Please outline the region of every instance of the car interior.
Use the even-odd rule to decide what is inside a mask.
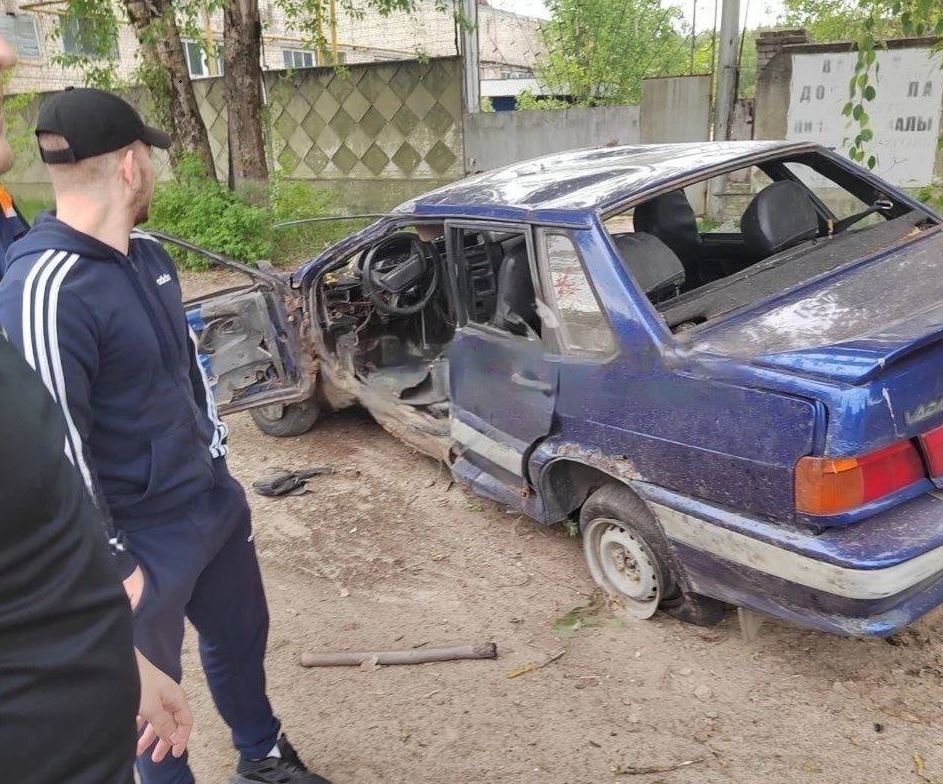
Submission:
[[[825,158],[806,157],[760,163],[754,185],[759,184],[730,230],[709,230],[698,217],[684,190],[676,189],[604,218],[623,266],[673,332],[682,332],[758,301],[892,244],[918,227],[934,223],[928,214],[879,190],[867,180]],[[358,249],[321,277],[312,295],[327,359],[382,398],[411,406],[440,420],[448,417],[448,349],[458,321],[447,292],[455,290],[470,322],[523,339],[539,340],[542,322],[533,282],[527,236],[519,230],[486,231],[479,228],[449,228],[450,237],[441,224],[398,225],[380,239]],[[837,213],[788,166],[799,162],[845,196]]]
[[[538,339],[540,326],[525,234],[516,231],[496,232],[457,228],[447,244],[442,225],[425,227],[403,227],[349,258],[344,265],[323,276],[316,299],[327,350],[348,375],[385,397],[440,418],[448,417],[448,361],[445,353],[455,331],[456,318],[447,295],[448,287],[457,285],[470,321],[517,336]],[[457,256],[449,266],[443,263],[449,251]],[[448,276],[449,267],[457,272],[455,280]]]
[[[895,201],[868,182],[824,157],[806,155],[801,158],[770,162],[757,167],[760,186],[738,219],[739,231],[704,232],[684,190],[674,190],[635,206],[632,212],[632,231],[610,230],[611,237],[625,267],[672,330],[683,331],[774,294],[890,244],[929,219],[925,214]],[[833,202],[860,208],[841,218],[818,195],[822,193],[839,194]],[[798,165],[817,176],[816,183],[826,182],[827,191],[806,185],[797,175]]]

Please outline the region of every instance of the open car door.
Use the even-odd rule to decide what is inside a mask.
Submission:
[[[223,414],[261,406],[282,405],[308,399],[314,392],[315,368],[312,353],[303,348],[299,326],[302,322],[302,298],[269,266],[261,264],[255,268],[204,249],[170,235],[155,231],[150,233],[160,240],[205,257],[218,266],[240,272],[248,277],[247,285],[228,289],[185,302],[188,323],[196,337],[200,360],[214,394],[219,412]]]

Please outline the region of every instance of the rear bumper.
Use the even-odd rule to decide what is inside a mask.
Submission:
[[[754,519],[653,486],[639,483],[636,488],[649,503],[671,543],[695,592],[823,631],[852,636],[886,636],[901,629],[943,602],[943,500],[927,494],[849,527],[829,529],[817,535],[811,531]]]

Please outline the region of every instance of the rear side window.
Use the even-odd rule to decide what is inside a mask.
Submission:
[[[542,236],[542,253],[544,257],[544,267],[549,280],[549,291],[559,318],[559,329],[564,345],[575,352],[598,354],[611,354],[615,349],[615,342],[611,330],[584,270],[579,254],[571,238],[567,234],[544,232]]]

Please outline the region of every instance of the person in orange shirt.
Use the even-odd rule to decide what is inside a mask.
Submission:
[[[29,230],[29,224],[19,211],[16,206],[11,195],[4,186],[0,185],[0,251],[5,254],[6,249],[16,240],[23,236]],[[5,268],[4,262],[0,261],[0,270]]]

